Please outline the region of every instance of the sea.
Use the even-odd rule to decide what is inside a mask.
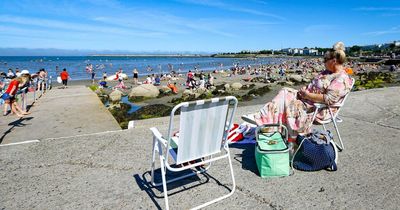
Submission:
[[[0,72],[7,72],[9,68],[14,71],[18,68],[21,71],[26,69],[32,74],[37,72],[43,68],[47,70],[49,75],[55,78],[66,67],[72,80],[83,80],[90,79],[91,75],[86,70],[86,65],[91,64],[96,74],[95,78],[101,78],[104,72],[109,76],[114,74],[121,68],[126,75],[133,76],[133,69],[137,69],[140,76],[145,76],[151,74],[163,74],[173,71],[177,73],[185,73],[189,71],[202,71],[225,70],[229,69],[235,65],[247,67],[249,65],[253,67],[256,65],[275,64],[279,64],[290,58],[276,58],[272,57],[260,58],[217,58],[209,56],[0,56]]]

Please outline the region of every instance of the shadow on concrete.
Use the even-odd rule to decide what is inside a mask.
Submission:
[[[201,174],[192,176],[184,179],[169,183],[167,185],[168,197],[191,189],[198,186],[208,183],[211,179],[215,181],[218,185],[223,187],[230,191],[231,189],[206,172]],[[164,198],[162,183],[160,186],[153,186],[151,183],[151,173],[152,172],[148,171],[141,175],[135,173],[133,176],[137,184],[141,190],[146,192],[158,209],[162,209],[162,206],[164,206],[164,200],[161,201],[161,205],[158,203],[156,199],[160,199]],[[168,180],[193,172],[189,169],[185,171],[177,172],[167,173],[166,180]],[[157,183],[161,183],[162,178],[161,177],[161,169],[154,170],[154,181]],[[205,178],[200,178],[200,176],[203,177]],[[157,192],[156,194],[155,189]]]
[[[242,169],[251,171],[252,172],[258,176],[259,174],[258,169],[256,164],[255,155],[255,144],[251,143],[247,143],[249,144],[232,144],[228,146],[231,148],[241,149],[242,150],[242,154],[235,154],[235,156],[233,159],[237,161],[242,164]]]
[[[12,122],[7,125],[12,126],[7,130],[6,130],[0,138],[0,144],[1,144],[5,137],[16,127],[23,127],[27,125],[23,122],[26,121],[28,121],[33,119],[33,117],[21,117],[23,118],[19,118],[19,119]]]

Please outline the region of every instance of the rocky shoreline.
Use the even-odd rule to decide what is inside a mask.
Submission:
[[[257,74],[249,75],[233,75],[229,70],[222,73],[214,74],[215,80],[215,85],[208,89],[201,88],[190,90],[182,85],[185,81],[184,77],[177,77],[176,82],[179,90],[177,94],[172,93],[171,89],[166,86],[167,81],[162,81],[160,86],[156,86],[149,84],[134,85],[130,78],[124,83],[130,88],[124,89],[119,89],[107,88],[101,89],[96,85],[89,86],[99,97],[103,103],[108,105],[109,110],[123,129],[127,128],[129,121],[161,117],[169,115],[173,107],[180,102],[187,101],[232,95],[238,98],[239,102],[239,106],[244,106],[260,104],[260,106],[268,101],[270,101],[283,86],[287,87],[298,88],[309,83],[316,73],[322,70],[321,66],[317,66],[316,70],[304,71],[295,68],[287,70],[283,78],[276,73],[267,79],[264,75]],[[354,91],[391,86],[395,86],[400,85],[398,72],[390,72],[383,66],[378,69],[370,70],[356,73],[352,75],[356,80]],[[131,109],[131,105],[121,102],[121,97],[128,96],[130,102],[141,107],[133,113],[127,113]],[[112,81],[109,85],[111,87],[115,86],[117,82]]]

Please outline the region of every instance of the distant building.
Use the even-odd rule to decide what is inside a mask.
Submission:
[[[304,55],[318,55],[318,50],[314,49],[304,49],[303,52]]]
[[[286,49],[281,49],[281,52],[285,53],[289,55],[319,55],[318,50],[314,49],[304,48],[305,49],[301,48],[284,48]]]

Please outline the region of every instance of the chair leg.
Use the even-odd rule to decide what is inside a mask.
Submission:
[[[337,144],[338,149],[340,152],[344,150],[344,147],[340,134],[337,124],[335,120],[332,120],[333,123],[338,137],[340,144],[340,145],[335,142],[336,146]]]
[[[234,177],[232,162],[230,156],[229,149],[228,151],[228,160],[230,168],[231,175],[232,181],[232,189],[229,193],[225,195],[208,202],[205,203],[201,205],[197,206],[191,209],[199,209],[204,208],[204,207],[219,201],[224,199],[232,195],[235,191],[236,185]]]
[[[151,183],[152,185],[156,185],[154,181],[154,176],[155,164],[155,160],[157,149],[158,143],[156,139],[153,139],[153,151],[152,155],[151,170]]]
[[[340,152],[344,150],[344,147],[340,134],[336,121],[336,118],[332,116],[334,116],[330,108],[329,111],[332,117],[332,121],[334,125],[337,135],[339,139],[340,145],[338,145],[335,141],[336,146],[337,144],[338,149]]]
[[[160,155],[161,171],[162,181],[163,189],[165,204],[165,209],[168,210],[169,210],[168,195],[167,190],[166,173],[166,167],[165,169],[163,159]]]

